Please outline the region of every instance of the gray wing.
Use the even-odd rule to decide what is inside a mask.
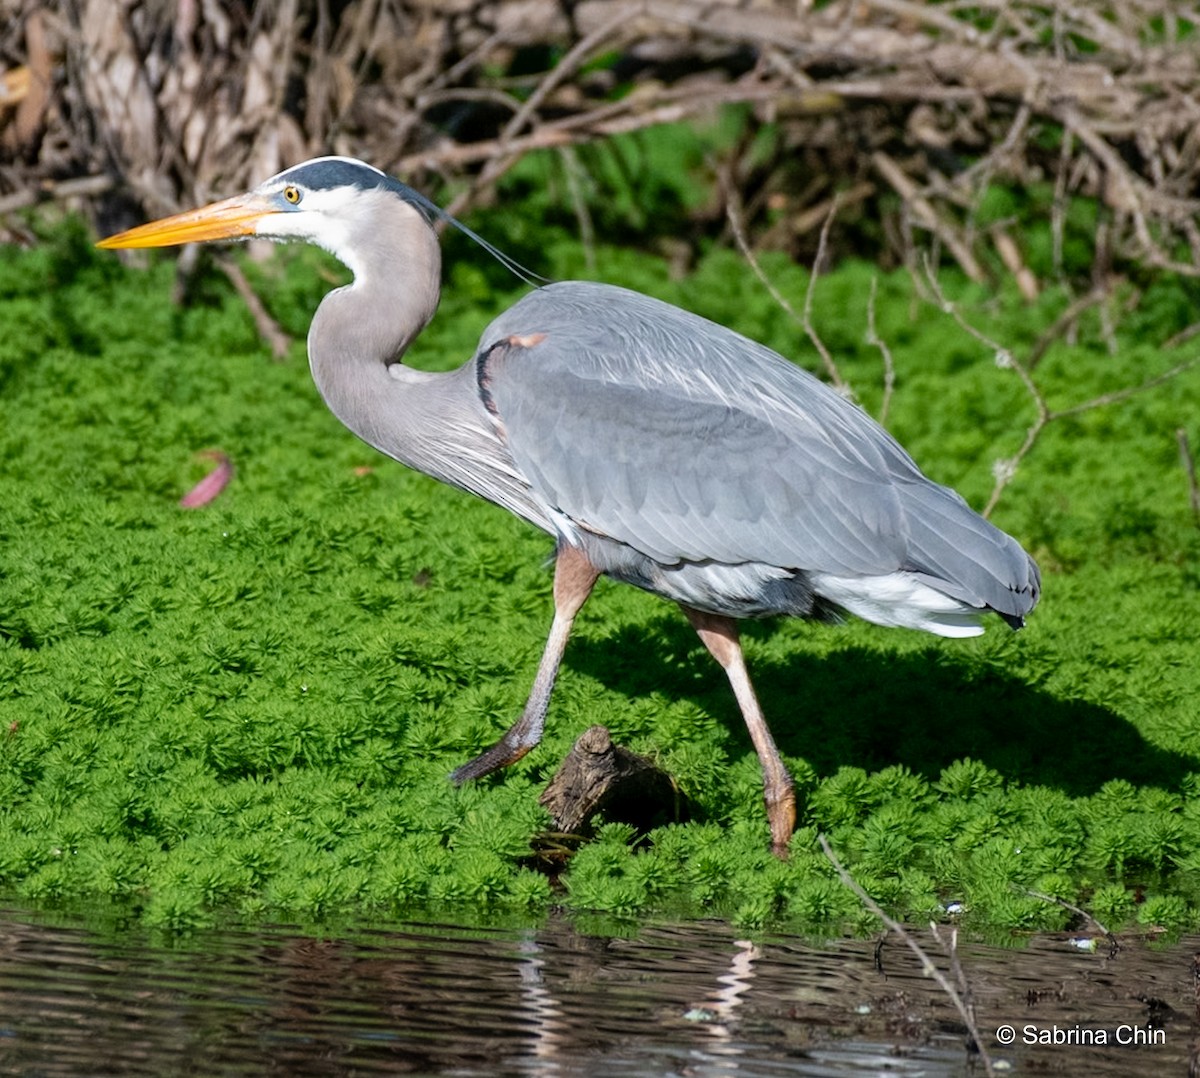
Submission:
[[[864,412],[771,350],[681,309],[611,286],[571,282],[539,289],[500,317],[485,334],[479,369],[480,383],[516,464],[539,497],[579,526],[613,538],[668,566],[683,561],[747,562],[841,575],[880,575],[908,569],[957,599],[1014,613],[1012,591],[1029,582],[1029,559],[1014,541],[974,513],[957,494],[926,479],[903,449]]]

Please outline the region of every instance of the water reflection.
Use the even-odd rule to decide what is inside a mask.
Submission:
[[[821,946],[788,937],[749,942],[721,924],[643,927],[629,936],[581,932],[563,918],[524,928],[467,929],[435,924],[366,928],[322,938],[286,926],[227,929],[169,941],[136,927],[121,930],[11,907],[0,909],[0,1073],[25,1075],[357,1075],[372,1074],[696,1076],[958,1075],[974,1071],[956,1015],[903,945],[887,946],[877,970],[872,941],[840,940]],[[1115,957],[1081,951],[1066,939],[1044,939],[1019,951],[964,944],[962,956],[987,1037],[1000,1025],[1105,1029],[1162,1027],[1165,1045],[1058,1047],[987,1044],[993,1055],[1020,1071],[1114,1075],[1187,1066],[1194,1032],[1195,990],[1190,970],[1197,940],[1159,953],[1129,946]]]

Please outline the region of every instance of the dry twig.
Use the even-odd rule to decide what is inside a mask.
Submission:
[[[872,345],[880,351],[884,370],[884,387],[878,420],[880,424],[886,426],[887,419],[895,384],[895,366],[889,346],[878,334],[876,324],[876,300],[878,277],[872,275],[867,314],[867,343]]]
[[[930,926],[935,938],[947,953],[954,973],[962,991],[958,990],[937,966],[908,930],[884,911],[853,877],[838,859],[825,835],[821,834],[818,839],[822,849],[844,885],[855,894],[869,912],[900,938],[917,957],[925,974],[933,978],[957,1010],[971,1037],[974,1048],[978,1053],[988,1076],[994,1075],[993,1064],[979,1032],[965,974],[958,960],[956,951],[957,933],[953,929],[949,943],[944,942],[932,921]]]
[[[891,187],[895,189],[918,224],[934,234],[951,253],[963,271],[972,281],[981,282],[986,276],[968,244],[952,225],[944,219],[893,159],[883,151],[876,151],[871,158],[872,163]]]
[[[1082,314],[1091,308],[1106,301],[1110,294],[1108,290],[1097,288],[1073,300],[1057,317],[1052,325],[1040,335],[1024,361],[1028,371],[1033,371],[1052,345],[1071,331]]]
[[[13,15],[0,29],[0,55],[24,61],[0,75],[0,136],[12,160],[0,169],[0,200],[64,175],[111,174],[152,213],[204,201],[317,151],[350,153],[410,175],[433,170],[476,195],[490,186],[523,154],[591,142],[704,116],[730,103],[742,103],[750,129],[769,122],[780,131],[773,159],[756,166],[787,179],[797,168],[828,181],[787,213],[815,227],[829,185],[850,191],[863,219],[892,216],[889,193],[899,195],[905,218],[931,235],[975,281],[987,275],[975,219],[992,184],[1023,185],[1038,175],[1055,177],[1054,238],[1061,254],[1069,198],[1083,194],[1110,207],[1108,244],[1115,256],[1200,274],[1200,230],[1195,223],[1200,175],[1200,60],[1171,0],[1101,0],[1096,4],[1043,4],[1030,0],[986,0],[982,4],[932,6],[909,0],[834,0],[816,8],[777,1],[748,6],[731,0],[483,0],[471,11],[405,0],[352,6],[336,18],[321,0],[241,5],[144,5],[135,0],[80,0],[67,6],[12,0]],[[532,47],[551,47],[562,56],[551,70],[531,77],[513,64]],[[38,86],[4,96],[21,71],[36,73]],[[795,254],[803,248],[804,228],[783,229]],[[880,181],[866,183],[864,162]]]
[[[1093,930],[1104,936],[1109,946],[1109,958],[1115,957],[1121,949],[1120,943],[1115,935],[1109,930],[1107,926],[1085,910],[1058,897],[1024,887],[1018,887],[1014,884],[1016,890],[1028,896],[1060,907],[1072,913],[1091,926]]]
[[[254,320],[260,335],[270,348],[276,361],[281,361],[287,358],[292,341],[266,309],[235,260],[227,256],[219,255],[214,259],[216,264],[229,280],[246,306]]]
[[[449,207],[450,214],[459,214],[481,189],[493,183],[520,159],[520,152],[514,153],[506,148],[508,143],[537,116],[537,111],[554,90],[574,75],[596,49],[606,42],[628,23],[628,12],[621,11],[578,41],[540,81],[534,90],[506,124],[499,137],[500,151],[488,159],[485,166],[468,191],[458,196]]]
[[[812,322],[812,309],[816,283],[825,260],[829,233],[840,204],[838,199],[835,195],[820,233],[817,250],[813,260],[805,295],[802,324],[805,331],[817,350],[835,386],[848,397],[852,395],[849,385],[841,375],[840,371]]]
[[[850,395],[850,390],[832,356],[817,332],[811,318],[814,288],[825,254],[830,226],[838,206],[837,197],[832,201],[822,229],[806,292],[803,314],[799,314],[768,277],[762,268],[746,237],[740,206],[740,199],[731,183],[724,185],[726,211],[733,236],[740,251],[755,274],[774,300],[804,331],[817,350],[832,382],[843,394]]]
[[[999,368],[1013,370],[1019,377],[1034,403],[1036,414],[1019,449],[1013,457],[995,462],[995,486],[981,515],[988,517],[996,506],[1004,490],[1014,477],[1020,464],[1031,450],[1045,428],[1054,421],[1120,402],[1168,382],[1185,372],[1200,365],[1200,355],[1196,355],[1159,374],[1146,379],[1139,384],[1103,394],[1060,410],[1051,410],[1026,361],[1021,361],[1011,351],[988,336],[968,321],[955,304],[947,299],[931,267],[926,263],[925,270],[926,281],[940,309],[951,316],[961,329],[991,351]]]

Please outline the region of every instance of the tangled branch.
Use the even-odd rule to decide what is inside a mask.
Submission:
[[[497,178],[528,152],[577,146],[741,106],[752,124],[779,132],[768,160],[741,161],[737,170],[752,231],[771,207],[772,235],[795,248],[824,221],[833,192],[868,221],[902,215],[892,239],[923,232],[976,281],[989,272],[986,255],[993,250],[1029,295],[1037,289],[1011,234],[977,224],[982,197],[994,182],[1054,185],[1056,241],[1061,249],[1062,201],[1076,194],[1095,198],[1105,209],[1105,244],[1116,256],[1199,274],[1200,60],[1191,37],[1200,15],[1173,0],[1105,0],[1092,4],[1007,0],[931,5],[904,0],[836,0],[815,10],[780,0],[748,7],[732,0],[499,0],[443,5],[420,0],[358,0],[334,10],[326,0],[224,6],[189,0],[166,6],[131,0],[6,0],[0,36],[0,139],[8,152],[0,169],[0,199],[53,196],[57,180],[109,175],[116,190],[89,197],[95,213],[130,216],[128,196],[154,214],[237,189],[305,157],[327,152],[354,153],[426,187],[443,180],[459,192],[455,208],[489,195]]]
[[[1016,475],[1018,467],[1033,448],[1042,433],[1052,422],[1118,403],[1169,382],[1185,372],[1200,365],[1200,355],[1196,355],[1135,385],[1106,393],[1061,409],[1051,409],[1033,374],[1034,357],[1040,358],[1045,348],[1043,341],[1037,342],[1032,356],[1023,361],[1010,350],[988,336],[967,320],[956,305],[946,298],[937,277],[926,263],[926,282],[941,310],[952,317],[961,329],[993,353],[998,366],[1012,371],[1019,377],[1035,406],[1035,419],[1028,429],[1021,445],[1013,457],[996,462],[994,470],[995,484],[981,515],[988,517],[995,508],[1004,490]],[[1064,318],[1059,318],[1055,325],[1065,325]]]

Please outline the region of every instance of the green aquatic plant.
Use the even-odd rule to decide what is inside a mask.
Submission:
[[[1200,915],[1200,676],[1195,659],[1200,541],[1174,432],[1185,428],[1199,445],[1200,375],[1184,375],[1152,391],[1048,425],[1001,498],[994,517],[1036,554],[1046,571],[1045,598],[1026,630],[949,643],[857,623],[750,625],[744,641],[763,701],[797,784],[801,819],[787,864],[769,857],[757,764],[720,674],[675,611],[636,590],[603,584],[579,621],[541,748],[497,778],[458,789],[446,782],[451,768],[506,726],[521,706],[543,642],[550,607],[547,539],[493,509],[378,457],[342,429],[315,395],[297,342],[288,363],[272,363],[247,313],[220,276],[200,276],[188,307],[172,307],[169,259],[132,270],[93,252],[83,227],[67,221],[30,251],[0,250],[0,887],[43,902],[103,896],[136,906],[151,923],[186,928],[223,909],[321,918],[354,909],[542,910],[552,902],[628,918],[652,910],[731,917],[748,926],[867,923],[816,843],[823,832],[861,885],[900,916],[941,916],[949,906],[979,925],[1059,927],[1075,916],[1057,898],[1109,923],[1193,927]],[[1022,383],[946,313],[921,304],[908,277],[849,261],[816,283],[815,324],[863,405],[876,412],[882,399],[881,356],[865,337],[872,278],[877,329],[893,352],[897,381],[888,424],[930,473],[981,506],[993,488],[993,462],[1014,455],[1034,414]],[[693,818],[644,834],[610,823],[552,880],[537,871],[530,840],[550,825],[537,797],[575,737],[595,721],[672,772]],[[1109,347],[1097,312],[1084,313],[1077,341],[1052,344],[1036,372],[1055,408],[1135,384],[1177,363],[1157,347],[1191,319],[1196,287],[1169,278],[1148,283]],[[732,253],[714,250],[683,280],[642,252],[600,247],[596,272],[720,319],[816,368],[813,346]],[[501,277],[452,250],[442,311],[416,349],[413,362],[432,367],[461,363],[494,311],[512,300]],[[941,285],[974,325],[1021,355],[1057,317],[1067,298],[1050,289],[1031,307],[1006,288],[990,293],[947,276]],[[290,250],[247,271],[274,317],[299,338],[333,268],[310,252]],[[202,510],[176,504],[211,464],[196,455],[215,447],[235,461],[236,479]],[[583,273],[580,247],[547,227],[542,270],[559,277]],[[809,276],[781,259],[763,263],[785,294],[802,297]]]

